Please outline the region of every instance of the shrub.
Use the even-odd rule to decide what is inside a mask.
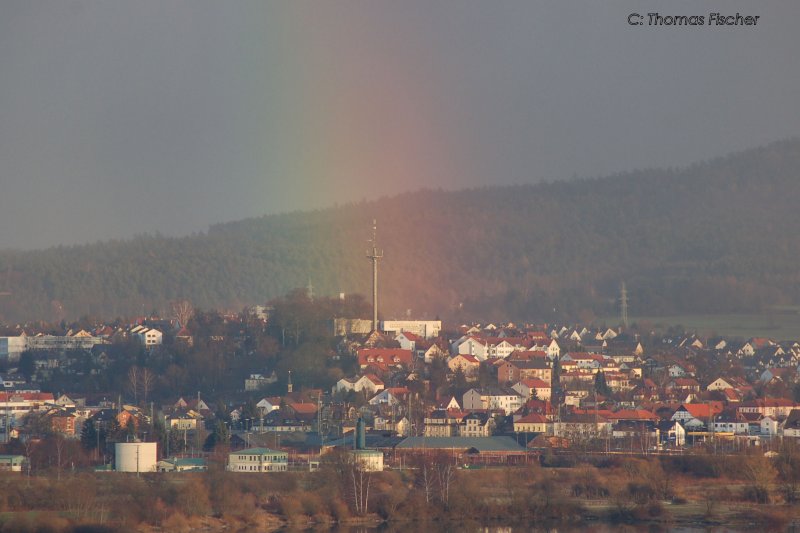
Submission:
[[[294,492],[281,497],[278,501],[280,512],[288,522],[293,522],[301,521],[306,518],[303,508],[302,498],[298,493]]]

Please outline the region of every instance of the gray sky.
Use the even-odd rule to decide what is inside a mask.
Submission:
[[[291,210],[320,207],[427,187],[456,188],[608,174],[645,167],[679,166],[800,134],[799,2],[645,2],[341,1],[59,1],[4,0],[0,7],[0,247],[32,248],[126,237],[147,231],[177,236],[207,229],[208,224]],[[646,13],[657,11],[663,15],[704,15],[714,12],[761,16],[756,27],[648,27]],[[631,12],[645,14],[645,26],[628,26]]]

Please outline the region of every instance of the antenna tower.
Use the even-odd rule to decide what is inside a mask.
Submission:
[[[622,281],[621,286],[621,295],[620,299],[621,305],[621,319],[623,327],[627,330],[628,326],[628,297],[627,292],[626,285],[624,281]]]
[[[306,292],[307,296],[310,301],[313,301],[314,297],[313,286],[310,278],[309,278],[307,287],[306,288]]]
[[[372,296],[373,306],[373,311],[372,330],[377,332],[378,328],[378,263],[379,259],[383,258],[383,251],[377,247],[377,223],[375,219],[373,219],[373,230],[371,242],[371,249],[366,251],[366,257],[371,260],[372,264],[373,298]]]

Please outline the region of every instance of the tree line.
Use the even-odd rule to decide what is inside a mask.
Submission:
[[[6,321],[73,318],[83,315],[118,316],[166,309],[171,300],[188,299],[203,308],[234,308],[265,301],[312,282],[316,294],[369,293],[371,271],[365,253],[373,218],[378,218],[379,246],[386,251],[381,264],[381,311],[388,316],[427,316],[549,320],[617,314],[619,281],[626,280],[632,311],[648,316],[684,312],[728,312],[758,310],[770,305],[798,303],[800,287],[796,259],[800,254],[800,220],[795,213],[800,184],[795,172],[800,164],[800,141],[792,139],[680,169],[642,170],[608,177],[509,187],[492,187],[451,192],[429,190],[311,212],[280,214],[213,226],[205,233],[179,238],[144,235],[132,239],[27,252],[0,251],[0,289],[13,295],[0,298],[0,313]]]

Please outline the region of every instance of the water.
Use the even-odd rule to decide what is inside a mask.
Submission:
[[[719,533],[743,531],[752,531],[752,527],[738,529],[725,526],[699,527],[640,524],[636,525],[601,523],[561,526],[543,527],[527,526],[523,524],[508,525],[494,524],[480,524],[472,522],[460,522],[456,521],[440,522],[433,522],[400,522],[370,526],[361,525],[328,527],[324,526],[304,529],[288,528],[283,529],[280,533],[296,533],[305,532],[326,533],[404,533],[417,531],[427,533],[618,533]],[[791,527],[780,531],[797,531]]]

